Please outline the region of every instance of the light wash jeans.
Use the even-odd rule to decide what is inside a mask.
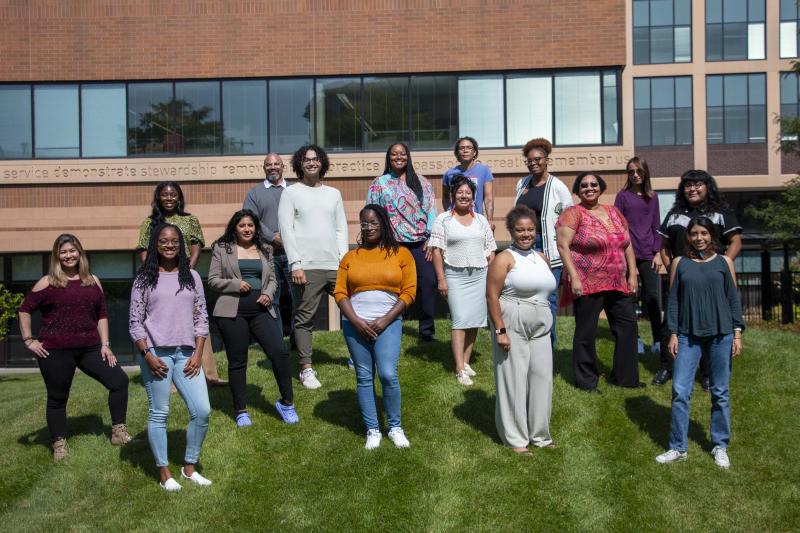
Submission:
[[[369,342],[361,337],[353,325],[345,318],[342,322],[344,337],[355,366],[357,385],[357,395],[364,423],[367,430],[380,428],[377,412],[374,380],[376,367],[381,384],[384,408],[386,412],[388,429],[401,426],[401,393],[398,375],[398,366],[402,328],[402,320],[398,317],[377,338],[374,342]]]
[[[555,349],[557,340],[556,329],[556,320],[558,308],[558,297],[562,276],[562,267],[560,266],[551,269],[556,281],[556,287],[554,291],[550,296],[548,300],[553,319],[550,335],[552,348]],[[535,237],[534,246],[534,251],[543,252],[543,246],[541,234],[537,233]]]
[[[156,378],[142,358],[140,364],[144,386],[147,394],[149,406],[147,429],[150,446],[158,467],[168,466],[167,447],[167,420],[169,409],[171,382],[175,384],[188,409],[190,416],[186,437],[186,447],[184,460],[186,464],[196,464],[199,459],[201,448],[207,432],[210,407],[206,382],[203,370],[193,378],[188,378],[184,373],[184,367],[194,349],[188,346],[176,347],[150,348],[152,352],[168,366],[167,374],[164,379]]]
[[[672,396],[671,419],[669,449],[685,452],[688,447],[688,432],[691,398],[694,386],[694,377],[703,352],[709,353],[711,408],[710,429],[712,445],[727,449],[730,438],[730,420],[729,387],[731,371],[733,333],[711,337],[678,336],[678,353],[674,363],[672,382]]]

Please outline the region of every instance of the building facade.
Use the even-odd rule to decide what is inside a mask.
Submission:
[[[331,154],[332,166],[326,181],[343,192],[353,242],[368,183],[383,171],[385,149],[397,139],[410,143],[416,170],[435,182],[455,161],[451,148],[460,135],[470,135],[480,142],[480,160],[494,171],[498,240],[508,239],[500,220],[512,205],[515,181],[525,174],[520,147],[531,137],[547,137],[555,144],[550,170],[568,183],[581,170],[596,170],[608,180],[607,203],[624,182],[625,161],[635,153],[648,159],[664,211],[668,210],[679,175],[689,168],[708,168],[735,207],[772,195],[800,168],[796,159],[778,153],[780,131],[776,116],[798,113],[798,77],[790,70],[798,55],[798,9],[794,0],[683,0],[447,1],[402,0],[210,1],[33,0],[0,2],[0,262],[0,282],[21,291],[45,272],[46,253],[59,232],[74,232],[91,252],[92,269],[106,281],[120,336],[126,329],[127,293],[136,264],[133,248],[157,182],[168,179],[182,183],[189,211],[199,217],[208,243],[220,235],[230,214],[240,207],[247,190],[264,178],[260,163],[268,150],[286,155],[307,141],[317,142]],[[758,267],[758,228],[746,226],[746,250],[737,266],[744,270]]]

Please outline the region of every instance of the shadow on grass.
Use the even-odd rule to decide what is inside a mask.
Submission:
[[[275,409],[274,405],[271,401],[264,397],[262,387],[249,383],[245,387],[245,395],[246,407],[249,411],[258,410],[279,420],[282,420]],[[213,410],[223,413],[234,421],[236,420],[236,414],[233,405],[231,392],[228,387],[214,387],[208,389],[209,393],[209,399]]]
[[[638,396],[625,399],[625,408],[629,419],[650,436],[651,440],[657,445],[665,449],[669,448],[669,437],[671,413],[671,409],[657,403],[647,396]],[[689,423],[688,438],[699,444],[702,449],[710,450],[712,446],[703,428],[690,418]]]
[[[23,379],[19,377],[5,376],[0,376],[0,383],[16,381],[20,381]]]
[[[134,436],[134,440],[128,444],[120,448],[120,458],[157,480],[159,479],[159,472],[149,445],[147,431],[143,430]],[[182,465],[185,454],[186,440],[186,430],[172,430],[167,432],[167,456],[171,465]],[[171,469],[174,477],[179,477],[180,470]],[[202,463],[198,463],[198,467],[202,471]]]
[[[94,414],[90,415],[84,415],[77,417],[67,417],[67,440],[72,436],[83,435],[110,435],[110,427],[106,427],[103,423],[102,419],[99,415]],[[41,445],[49,448],[51,444],[50,434],[46,426],[37,430],[21,436],[17,442],[25,446]]]
[[[313,413],[314,416],[332,424],[342,427],[349,430],[357,435],[362,436],[365,432],[361,418],[356,393],[352,390],[329,391],[327,398],[317,403],[314,408]],[[381,403],[380,398],[376,398],[376,404],[380,407]]]
[[[453,408],[453,412],[456,417],[499,444],[503,444],[497,434],[494,417],[495,409],[495,396],[489,396],[484,390],[466,390],[464,393],[464,401]]]
[[[418,340],[416,328],[403,324],[403,336],[409,338],[414,339],[414,344],[408,347],[403,351],[403,355],[415,357],[423,361],[441,364],[444,370],[451,373],[455,373],[455,367],[452,355],[451,347],[449,342],[442,342],[435,338],[433,341],[425,342]],[[478,352],[473,351],[472,358],[473,363],[481,356]]]

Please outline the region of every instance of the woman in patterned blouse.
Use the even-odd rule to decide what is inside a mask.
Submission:
[[[573,365],[576,387],[598,393],[597,385],[599,377],[595,340],[600,311],[605,310],[616,343],[612,369],[607,380],[609,384],[626,387],[640,387],[637,357],[637,326],[634,308],[637,280],[636,262],[625,218],[615,207],[599,204],[599,198],[606,189],[606,182],[596,174],[585,172],[578,175],[573,186],[573,193],[578,196],[580,203],[565,210],[556,224],[558,250],[564,265],[566,290],[564,294],[567,302],[574,298],[575,332],[573,339]]]

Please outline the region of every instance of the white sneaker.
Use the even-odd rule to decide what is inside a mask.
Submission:
[[[389,438],[394,444],[397,448],[410,448],[410,443],[406,437],[402,428],[398,427],[394,427],[389,430],[388,435]]]
[[[714,462],[718,467],[726,469],[730,467],[730,461],[729,457],[727,453],[727,449],[717,446],[712,449],[711,454],[714,458]]]
[[[191,476],[186,475],[183,467],[181,467],[181,478],[187,479],[200,486],[208,486],[212,484],[212,481],[206,478],[197,472],[198,471],[193,472]]]
[[[476,376],[476,372],[471,368],[469,364],[465,363],[464,366],[464,372],[470,377],[474,377]]]
[[[165,490],[169,492],[176,492],[182,489],[181,485],[173,478],[170,478],[164,482],[160,482],[159,485]]]
[[[473,381],[471,380],[469,375],[467,374],[466,370],[465,370],[456,374],[457,381],[462,385],[467,386],[473,385]]]
[[[370,450],[375,449],[379,447],[382,439],[382,435],[379,429],[371,429],[367,431],[366,443],[365,444],[365,449]]]
[[[299,378],[302,385],[309,389],[317,389],[322,386],[320,382],[316,376],[316,372],[313,368],[309,367],[304,369],[300,373]]]
[[[667,464],[686,460],[688,456],[687,452],[681,452],[677,450],[670,449],[656,457],[656,462],[663,464]]]

